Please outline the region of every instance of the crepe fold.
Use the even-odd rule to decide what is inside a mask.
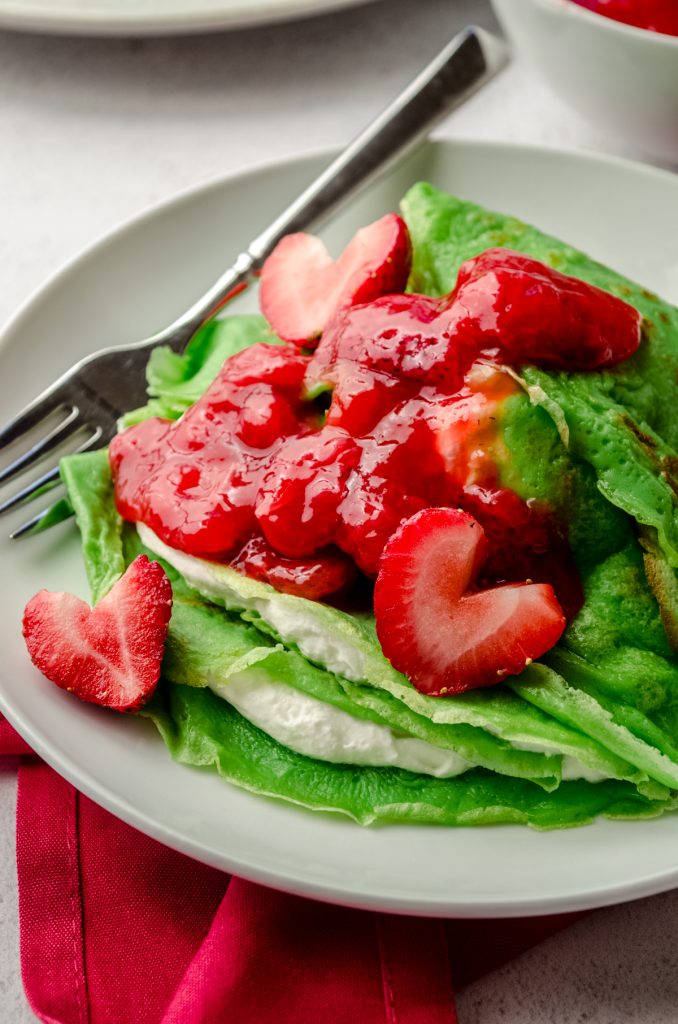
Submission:
[[[174,602],[160,687],[143,713],[155,722],[173,757],[186,764],[214,768],[235,785],[308,808],[344,814],[363,824],[381,821],[467,825],[513,822],[544,829],[582,824],[599,815],[618,818],[652,817],[674,809],[678,790],[678,667],[673,646],[678,635],[678,519],[676,514],[678,422],[674,396],[678,370],[678,311],[641,287],[532,227],[419,183],[403,199],[402,210],[412,236],[414,257],[410,289],[434,296],[450,291],[461,262],[489,247],[504,246],[528,254],[616,294],[637,307],[644,316],[644,338],[637,355],[611,371],[582,374],[548,373],[529,366],[518,370],[522,390],[506,402],[501,423],[504,456],[499,467],[501,482],[523,497],[546,501],[568,526],[569,541],[582,578],[586,601],[555,649],[509,684],[444,699],[423,696],[382,656],[371,614],[356,615],[276,591],[225,566],[171,550],[149,531],[124,524],[116,512],[106,452],[87,453],[63,459],[61,470],[82,536],[84,557],[94,599],[98,601],[140,551],[162,562],[172,580]],[[457,755],[465,770],[443,779],[399,768],[333,763],[290,750],[247,719],[213,690],[254,675],[274,687],[287,687],[350,716]],[[127,424],[152,416],[176,418],[205,392],[226,357],[255,342],[277,343],[261,316],[235,316],[211,323],[197,335],[182,357],[163,349],[153,353],[148,368],[149,404],[124,418]]]

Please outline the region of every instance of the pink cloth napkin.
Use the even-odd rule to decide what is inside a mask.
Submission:
[[[0,754],[20,756],[17,813],[17,852],[22,974],[27,998],[36,1015],[47,1024],[322,1024],[456,1024],[454,992],[582,915],[506,921],[448,921],[392,915],[336,907],[270,890],[205,866],[167,848],[123,823],[82,795],[36,757],[6,722],[0,720]]]

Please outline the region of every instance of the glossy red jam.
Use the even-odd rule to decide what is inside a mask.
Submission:
[[[499,424],[502,403],[519,388],[501,364],[535,362],[546,366],[583,369],[616,363],[638,347],[640,321],[637,313],[619,300],[514,253],[492,249],[462,266],[456,290],[441,300],[414,295],[389,296],[339,313],[311,357],[290,346],[256,345],[228,359],[207,393],[176,422],[150,419],[117,435],[109,448],[119,512],[126,520],[146,522],[168,545],[198,556],[221,560],[284,591],[316,599],[347,590],[360,572],[374,579],[383,547],[404,519],[430,506],[464,507],[483,525],[491,548],[484,572],[488,579],[551,581],[566,610],[575,610],[581,596],[564,534],[547,509],[534,509],[499,486],[496,469],[501,443]],[[330,404],[307,398],[322,391],[331,392]]]
[[[573,0],[576,4],[594,12],[620,22],[659,33],[678,36],[678,3],[674,0]]]

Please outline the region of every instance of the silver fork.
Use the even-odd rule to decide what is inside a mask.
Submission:
[[[239,255],[230,269],[182,316],[163,331],[134,344],[104,349],[76,363],[0,430],[0,451],[25,437],[42,424],[43,430],[27,451],[0,468],[0,485],[26,472],[80,432],[89,431],[89,436],[75,449],[79,452],[105,446],[115,434],[120,415],[146,402],[145,369],[151,349],[163,344],[180,353],[199,328],[256,276],[266,258],[285,234],[307,229],[334,210],[379,171],[423,139],[438,120],[464,101],[507,64],[504,42],[474,26],[459,34],[293,203]],[[0,514],[32,500],[60,482],[58,463],[0,503]],[[9,536],[16,537],[34,531],[51,511],[47,509],[23,524]],[[58,417],[56,424],[46,429],[45,423]]]

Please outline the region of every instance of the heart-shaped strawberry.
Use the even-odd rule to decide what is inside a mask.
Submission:
[[[157,686],[172,603],[172,587],[161,565],[142,555],[136,558],[94,610],[73,594],[41,591],[28,602],[23,617],[23,633],[32,662],[48,679],[84,700],[120,711],[134,711],[148,700]]]
[[[531,363],[547,368],[588,371],[616,365],[630,357],[638,348],[642,334],[642,316],[638,310],[619,298],[587,282],[563,273],[525,254],[502,248],[492,248],[467,261],[460,267],[456,286],[447,301],[455,333],[476,338],[479,348],[497,348],[506,360],[517,365]]]
[[[374,596],[377,632],[385,655],[397,669],[405,673],[419,691],[432,695],[453,694],[500,682],[509,675],[518,673],[533,659],[540,657],[558,641],[565,627],[565,618],[550,584],[507,584],[480,591],[472,586],[484,560],[486,544],[482,528],[473,517],[463,511],[446,508],[430,508],[417,513],[400,526],[383,551]]]
[[[473,362],[484,353],[512,366],[531,364],[550,369],[589,371],[615,365],[630,357],[638,348],[642,337],[642,316],[634,307],[613,295],[518,252],[494,247],[463,263],[453,292],[438,298],[411,293],[383,295],[371,302],[338,309],[325,331],[306,371],[306,388],[313,393],[321,385],[336,385],[346,364],[361,364],[373,371],[421,384],[438,386],[449,392],[458,390]]]
[[[331,259],[323,242],[317,237],[304,233],[296,233],[284,237],[264,264],[261,275],[260,294],[261,308],[276,334],[284,340],[308,347],[318,339],[332,315],[339,308],[370,301],[387,293],[404,291],[410,271],[411,251],[408,230],[402,218],[392,213],[358,231],[336,262]]]

